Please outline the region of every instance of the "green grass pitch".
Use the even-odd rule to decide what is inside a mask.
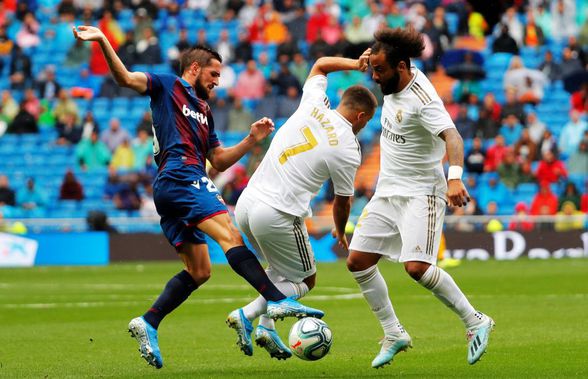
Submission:
[[[465,334],[460,320],[429,293],[411,280],[397,263],[382,262],[380,268],[388,282],[391,296],[398,315],[413,339],[414,349],[398,355],[391,365],[379,370],[372,369],[370,363],[379,349],[378,342],[383,333],[342,262],[318,265],[318,285],[305,300],[306,304],[326,310],[325,320],[333,330],[334,342],[331,352],[321,361],[307,362],[294,358],[284,361],[270,360],[264,349],[255,348],[253,357],[245,357],[235,345],[236,335],[223,323],[227,314],[255,296],[254,291],[226,265],[214,266],[212,279],[193,294],[189,300],[164,320],[160,328],[160,345],[164,359],[164,369],[157,370],[147,365],[139,356],[135,340],[129,337],[126,328],[128,321],[147,309],[168,279],[180,269],[180,263],[113,264],[107,267],[44,267],[0,270],[0,378],[118,377],[123,378],[161,377],[211,378],[222,377],[258,378],[473,377],[514,378],[566,377],[588,377],[588,260],[520,260],[512,261],[465,262],[450,272],[477,308],[493,316],[497,324],[487,354],[474,366],[467,365]],[[293,320],[278,322],[281,337],[286,338]]]

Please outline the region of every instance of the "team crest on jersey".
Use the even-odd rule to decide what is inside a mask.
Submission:
[[[400,124],[402,122],[403,118],[402,110],[398,110],[395,117],[396,121],[396,122]]]

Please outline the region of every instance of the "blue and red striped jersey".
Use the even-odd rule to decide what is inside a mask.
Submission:
[[[194,180],[194,175],[200,176],[205,175],[206,157],[209,150],[221,145],[214,130],[214,122],[210,108],[206,101],[198,98],[193,87],[185,80],[175,75],[165,74],[146,73],[148,80],[148,87],[145,94],[150,96],[154,133],[154,157],[159,170],[159,177],[164,176],[179,180]]]

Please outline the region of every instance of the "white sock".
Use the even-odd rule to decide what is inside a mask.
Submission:
[[[389,297],[386,283],[383,277],[379,271],[377,265],[375,265],[365,270],[352,272],[354,278],[358,284],[363,294],[371,309],[379,321],[384,331],[385,335],[392,335],[397,334],[403,331],[396,315]]]
[[[432,291],[435,296],[458,315],[468,329],[480,323],[480,318],[476,316],[476,312],[463,293],[449,274],[437,266],[431,265],[418,282],[424,287]]]
[[[309,289],[305,282],[296,283],[290,281],[284,280],[274,284],[285,296],[289,297],[293,296],[298,299],[301,298],[309,292]],[[267,307],[267,301],[262,296],[258,296],[257,298],[242,308],[245,316],[250,321],[266,313]],[[271,329],[275,329],[274,323],[272,319],[264,316],[260,320],[260,325]]]

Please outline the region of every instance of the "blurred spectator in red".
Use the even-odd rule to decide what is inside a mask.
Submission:
[[[525,46],[532,47],[538,47],[544,44],[545,40],[542,28],[536,24],[535,19],[533,12],[530,9],[527,13],[527,21],[524,27],[524,34],[523,41]]]
[[[566,183],[564,192],[560,195],[558,209],[562,211],[563,205],[566,201],[572,202],[575,206],[575,209],[580,209],[581,201],[581,195],[578,190],[576,186],[573,182]]]
[[[557,211],[558,207],[558,200],[556,195],[552,193],[549,182],[543,181],[545,182],[540,182],[539,191],[534,197],[531,204],[530,215],[555,215]]]
[[[343,33],[341,26],[339,24],[337,17],[330,15],[328,19],[327,25],[321,30],[321,34],[323,38],[329,45],[333,45],[338,42]]]
[[[588,112],[588,82],[583,82],[580,89],[572,94],[570,100],[572,109],[581,113],[585,113]]]
[[[519,161],[535,160],[537,152],[537,146],[531,139],[530,134],[528,128],[524,128],[521,133],[521,136],[514,146],[515,155]]]
[[[318,37],[321,33],[322,29],[327,26],[328,22],[329,14],[325,12],[325,8],[323,3],[317,3],[313,6],[309,7],[309,14],[307,26],[307,42],[311,43],[315,42]]]
[[[77,200],[79,201],[84,199],[83,187],[74,174],[70,169],[65,174],[65,175],[60,188],[59,200]]]
[[[39,131],[37,122],[34,116],[26,110],[26,104],[23,100],[20,105],[19,111],[12,121],[8,126],[6,133],[11,134],[19,134],[38,133]]]
[[[583,175],[588,176],[588,131],[586,131],[583,140],[580,142],[578,150],[571,155],[570,156],[567,163],[569,174],[579,174]]]
[[[28,112],[35,117],[37,121],[42,111],[40,102],[35,93],[33,89],[30,88],[25,90],[23,102],[25,103],[25,107]]]
[[[222,191],[222,196],[225,201],[228,205],[235,205],[240,195],[247,185],[249,178],[247,175],[246,169],[241,165],[237,165],[232,171],[233,173],[233,177],[230,181],[226,183]]]
[[[266,22],[265,18],[261,16],[255,18],[250,25],[248,31],[248,38],[249,42],[254,43],[263,43],[265,37],[264,35]]]
[[[118,48],[124,41],[124,35],[117,21],[112,17],[112,13],[106,9],[103,14],[103,16],[98,23],[98,27],[103,33],[112,46],[115,51],[119,49]],[[105,75],[109,72],[107,63],[101,51],[98,43],[93,43],[91,46],[91,52],[89,66],[91,73],[97,75]]]
[[[584,213],[588,213],[588,192],[586,192],[582,195],[581,200],[581,206],[580,210]]]
[[[567,179],[568,174],[564,162],[558,160],[553,152],[549,151],[543,153],[543,159],[540,161],[535,174],[537,179],[537,182],[541,183],[545,182],[550,183],[556,183],[559,181]]]
[[[38,34],[39,32],[40,26],[33,13],[31,12],[27,12],[24,17],[23,21],[19,30],[16,37],[16,41],[19,46],[24,49],[32,48],[37,46],[41,43],[41,39]]]
[[[475,137],[472,142],[472,147],[467,153],[465,157],[465,166],[468,172],[473,173],[480,174],[484,172],[484,163],[486,154],[482,146],[482,141],[479,137]]]
[[[484,164],[484,172],[491,172],[496,170],[498,166],[502,161],[507,148],[505,145],[504,138],[502,135],[497,135],[494,139],[494,144],[488,148],[486,154],[486,158]]]
[[[518,231],[524,231],[526,232],[534,230],[534,223],[528,217],[529,215],[528,210],[528,206],[523,202],[518,202],[515,206],[515,215],[512,217],[508,227],[509,230]]]
[[[247,64],[246,70],[241,72],[238,77],[234,92],[235,97],[247,99],[258,99],[262,98],[264,93],[265,79],[263,74],[257,67],[256,60],[249,60]]]
[[[15,192],[10,186],[8,178],[6,175],[0,175],[0,206],[8,205],[11,206],[15,206],[16,198]]]
[[[501,182],[507,187],[513,190],[518,185],[520,177],[520,164],[516,161],[515,154],[512,148],[508,147],[506,151],[503,159],[502,163],[498,166],[497,171],[500,177]]]

